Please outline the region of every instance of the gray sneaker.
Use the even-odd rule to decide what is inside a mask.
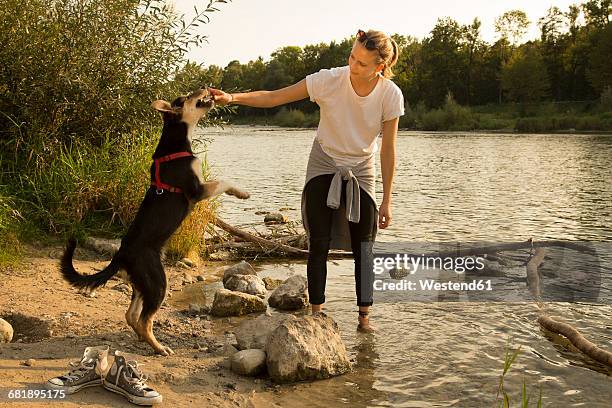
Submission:
[[[114,351],[115,359],[109,371],[103,379],[103,386],[108,390],[123,395],[132,403],[139,405],[150,405],[162,403],[162,396],[156,391],[145,384],[147,377],[143,375],[138,368],[137,362],[133,360],[127,361],[124,355],[118,351]]]
[[[47,388],[55,390],[63,390],[67,394],[72,394],[77,392],[83,388],[102,385],[102,378],[108,368],[108,363],[107,359],[109,350],[109,346],[99,346],[95,347],[87,347],[84,352],[82,359],[80,361],[68,363],[74,368],[67,374],[50,379],[47,383]]]

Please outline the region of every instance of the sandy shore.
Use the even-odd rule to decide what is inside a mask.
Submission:
[[[61,279],[57,262],[64,248],[58,246],[26,247],[26,257],[21,265],[0,272],[0,316],[9,316],[13,321],[15,335],[12,343],[0,345],[0,406],[114,407],[133,406],[122,397],[97,387],[88,388],[61,401],[48,402],[31,400],[18,403],[9,401],[6,395],[10,389],[41,388],[48,379],[66,372],[70,361],[79,360],[85,347],[106,344],[111,347],[111,352],[117,349],[128,353],[145,366],[141,367],[149,377],[148,383],[163,395],[164,405],[174,407],[211,406],[225,407],[286,406],[290,400],[291,406],[314,406],[302,397],[308,395],[313,382],[279,386],[264,377],[248,378],[235,375],[227,368],[227,357],[223,355],[225,331],[236,326],[238,318],[210,319],[196,319],[184,312],[186,304],[180,302],[182,288],[176,286],[158,314],[154,330],[158,339],[173,348],[176,354],[170,357],[155,356],[147,344],[139,342],[125,321],[124,315],[130,300],[129,293],[112,288],[121,282],[113,279],[91,297],[80,294]],[[90,252],[77,248],[74,264],[78,271],[90,273],[102,269],[109,262]],[[218,278],[225,265],[218,263],[212,263],[191,271],[195,274],[205,274],[207,281]],[[169,277],[181,274],[186,270],[165,267]],[[34,359],[32,366],[23,365],[27,359]]]

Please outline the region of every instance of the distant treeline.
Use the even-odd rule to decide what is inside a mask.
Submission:
[[[400,58],[395,68],[395,82],[402,90],[407,103],[414,108],[421,103],[426,109],[443,108],[449,92],[459,105],[472,106],[512,102],[530,104],[546,101],[596,101],[612,84],[612,28],[610,24],[611,0],[591,0],[582,4],[570,6],[566,11],[552,6],[545,15],[536,21],[541,34],[538,40],[519,43],[531,23],[524,12],[517,10],[508,11],[495,20],[495,24],[498,40],[491,44],[481,39],[481,23],[477,17],[470,25],[461,25],[450,17],[440,18],[428,36],[422,40],[399,34],[392,35],[401,48]],[[308,45],[303,47],[293,46],[282,47],[273,53],[267,62],[261,58],[247,63],[232,61],[224,68],[215,65],[201,66],[193,63],[187,64],[179,75],[185,80],[192,79],[194,85],[205,83],[227,90],[244,90],[277,89],[295,83],[309,74],[324,68],[346,65],[354,38],[347,38],[341,41]],[[290,106],[308,114],[316,110],[316,105],[303,100]],[[239,107],[241,115],[268,115],[277,111]]]

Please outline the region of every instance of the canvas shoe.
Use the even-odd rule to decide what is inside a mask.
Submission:
[[[150,405],[157,404],[162,402],[162,396],[156,391],[145,384],[147,378],[138,368],[137,362],[133,360],[126,360],[126,358],[120,351],[114,351],[115,358],[113,363],[107,374],[103,379],[103,386],[108,390],[123,395],[132,403],[139,405]]]
[[[84,352],[82,359],[80,361],[68,363],[74,368],[66,374],[48,380],[47,384],[47,388],[55,390],[63,390],[67,394],[72,394],[77,392],[83,388],[102,385],[102,379],[108,368],[108,363],[107,359],[109,350],[109,346],[99,346],[95,347],[87,347]]]

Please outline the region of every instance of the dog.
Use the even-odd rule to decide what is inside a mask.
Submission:
[[[162,100],[155,100],[150,106],[162,114],[164,124],[161,136],[153,156],[154,162],[151,167],[151,184],[137,213],[126,234],[122,239],[120,248],[105,269],[93,275],[82,275],[75,270],[72,261],[76,245],[74,238],[69,241],[61,260],[60,268],[64,279],[74,287],[91,291],[103,285],[112,277],[117,274],[132,287],[131,303],[125,315],[128,324],[140,338],[148,343],[156,353],[167,356],[174,353],[170,348],[159,343],[152,332],[154,316],[158,311],[166,296],[167,280],[161,259],[162,247],[184,220],[197,202],[224,193],[243,199],[249,198],[249,194],[230,184],[220,180],[204,182],[201,161],[193,155],[191,147],[191,136],[199,121],[214,105],[214,97],[204,88],[175,99],[172,103]]]

